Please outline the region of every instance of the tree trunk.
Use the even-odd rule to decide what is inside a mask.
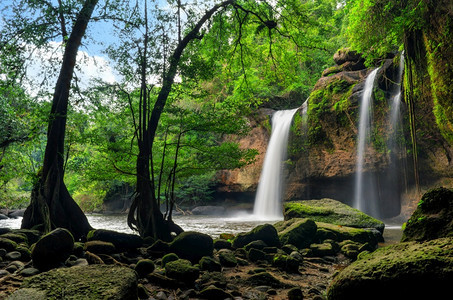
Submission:
[[[137,181],[136,192],[128,216],[128,225],[133,229],[138,230],[141,236],[151,236],[157,239],[167,240],[171,239],[171,234],[174,233],[178,234],[184,230],[176,224],[170,219],[165,219],[160,210],[155,192],[155,187],[151,179],[150,175],[149,161],[152,161],[152,149],[155,136],[159,121],[167,100],[172,88],[182,54],[184,50],[191,41],[199,37],[199,32],[201,28],[219,9],[224,8],[235,3],[235,0],[228,0],[216,5],[205,13],[195,25],[194,27],[182,40],[180,39],[176,48],[170,58],[170,64],[163,77],[163,83],[151,113],[150,118],[148,113],[144,113],[147,109],[146,105],[143,106],[141,120],[148,120],[147,124],[142,127],[143,132],[142,141],[139,137],[139,155],[137,161]],[[142,73],[142,80],[146,77]],[[145,90],[142,83],[142,92]],[[144,70],[144,66],[142,66],[142,71]]]
[[[32,191],[31,202],[24,215],[21,228],[30,228],[42,225],[45,232],[57,227],[64,227],[71,231],[76,240],[87,234],[91,228],[86,217],[70,195],[63,181],[64,172],[63,168],[64,162],[64,143],[70,87],[78,50],[95,6],[99,0],[86,0],[77,18],[66,44],[62,64],[53,97],[47,136],[47,142],[42,170],[38,173],[39,178]]]

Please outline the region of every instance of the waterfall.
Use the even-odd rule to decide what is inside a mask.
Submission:
[[[401,196],[402,190],[407,183],[406,180],[407,175],[406,170],[405,148],[399,141],[400,132],[402,129],[401,106],[401,85],[404,66],[404,55],[402,52],[395,86],[392,92],[392,96],[389,103],[390,111],[388,118],[388,129],[387,146],[389,163],[382,180],[382,201],[386,211],[391,211],[393,215],[399,214],[401,210]]]
[[[287,146],[290,128],[293,117],[297,110],[297,109],[279,111],[275,112],[272,118],[272,129],[270,138],[266,153],[255,200],[253,215],[258,219],[267,220],[275,220],[282,219],[282,212],[281,203],[283,182],[282,177],[283,162],[286,158]]]
[[[365,155],[365,149],[367,144],[367,140],[370,136],[371,130],[372,102],[372,97],[375,78],[377,73],[380,68],[377,68],[369,74],[366,80],[363,94],[361,99],[359,117],[358,139],[357,144],[357,150],[356,173],[355,184],[354,207],[366,213],[376,216],[378,212],[376,205],[376,188],[372,178],[365,178],[363,170]],[[364,190],[365,185],[367,189],[365,198]]]

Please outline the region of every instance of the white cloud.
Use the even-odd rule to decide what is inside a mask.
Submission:
[[[45,47],[38,49],[28,45],[28,64],[26,70],[26,79],[23,87],[33,96],[37,96],[41,92],[52,92],[55,87],[56,82],[61,65],[64,50],[62,44],[57,42],[51,42]],[[97,78],[107,83],[113,83],[117,81],[118,75],[116,75],[110,63],[105,57],[90,55],[86,52],[80,50],[77,56],[77,61],[75,75],[79,87],[84,90],[90,87]]]

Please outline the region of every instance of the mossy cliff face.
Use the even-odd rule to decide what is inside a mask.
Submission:
[[[418,167],[421,174],[420,178],[422,185],[424,178],[429,178],[429,174],[439,177],[451,178],[453,174],[452,160],[453,156],[453,36],[453,10],[451,1],[443,0],[439,1],[424,1],[426,9],[424,15],[424,30],[406,32],[405,41],[406,63],[405,82],[405,96],[414,125],[411,129],[412,137],[416,144],[412,151],[418,151]]]

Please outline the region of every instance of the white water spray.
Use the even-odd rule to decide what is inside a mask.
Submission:
[[[363,169],[365,154],[366,141],[370,137],[371,129],[372,103],[372,96],[376,74],[380,68],[377,68],[369,74],[366,80],[363,94],[361,99],[359,121],[357,150],[356,173],[355,186],[354,207],[362,211],[373,215],[377,212],[377,208],[372,206],[374,201],[370,199],[375,196],[371,185],[370,188],[372,189],[367,191],[367,198],[364,194],[364,178]],[[368,204],[366,198],[369,199]]]
[[[294,115],[298,109],[279,111],[275,112],[272,118],[272,130],[264,161],[256,196],[255,201],[253,214],[255,218],[265,220],[275,220],[282,219],[282,210],[281,206],[282,190],[282,176],[283,162],[286,158],[287,146],[291,122]]]

